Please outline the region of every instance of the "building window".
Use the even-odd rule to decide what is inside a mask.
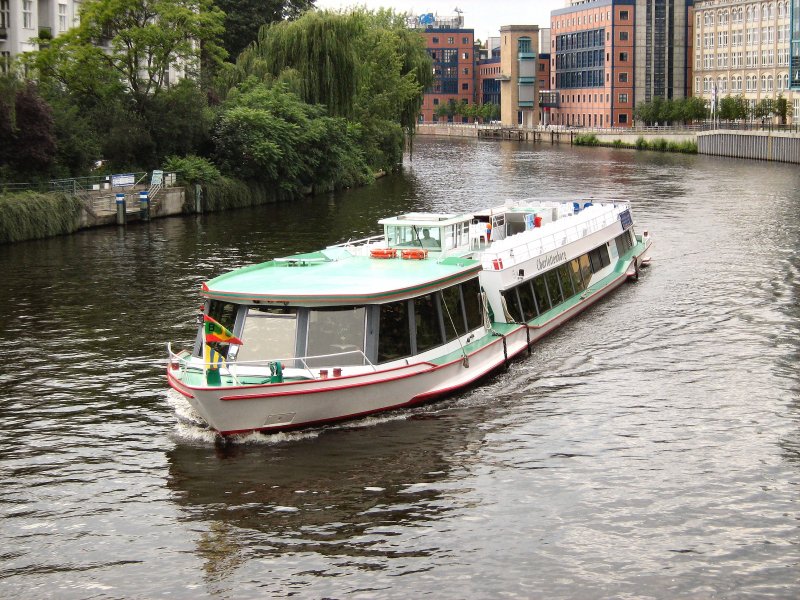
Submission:
[[[62,3],[58,4],[58,26],[59,32],[65,32],[67,29],[67,5]]]
[[[619,54],[619,58],[620,62],[627,62],[628,60],[628,53],[626,52],[620,52]]]
[[[627,124],[628,120],[628,115],[626,114],[620,114],[619,117],[619,123],[620,125]]]
[[[619,36],[620,41],[628,41],[629,39],[629,33],[626,31],[620,31],[620,38]]]
[[[454,37],[451,36],[447,38],[447,42],[449,45],[453,45],[454,43]]]
[[[462,90],[469,90],[469,84],[467,83],[462,83]]]
[[[625,21],[629,20],[629,11],[625,10],[621,10],[619,14],[619,17],[621,21]]]
[[[23,0],[22,4],[23,18],[23,28],[28,29],[33,29],[32,8],[33,3],[32,0]]]
[[[464,45],[468,45],[469,43],[469,38],[467,37],[463,37],[462,40],[462,44]]]
[[[433,104],[434,106],[439,105],[439,98],[434,98],[433,100]]]
[[[11,56],[9,51],[0,51],[0,74],[6,74],[9,72],[11,61]]]
[[[9,6],[9,0],[0,0],[0,28],[6,29],[9,28],[10,23]]]
[[[468,52],[464,52],[462,55],[462,59],[466,60],[469,59],[469,54]]]
[[[627,83],[628,81],[628,73],[626,72],[620,72],[619,75],[619,82],[622,83]]]
[[[628,102],[628,94],[626,93],[620,93],[618,98],[620,104],[627,104]]]
[[[463,69],[463,74],[465,75],[469,75],[469,69],[470,68],[466,67],[464,68]]]
[[[438,44],[439,42],[439,38],[437,37],[432,37],[432,43],[434,44]]]

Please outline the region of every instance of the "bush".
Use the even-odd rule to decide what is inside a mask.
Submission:
[[[645,150],[649,148],[649,144],[648,143],[643,136],[641,136],[636,140],[635,145],[636,149],[641,150]]]
[[[72,233],[79,229],[82,204],[78,198],[61,194],[29,192],[6,194],[0,193],[0,243],[6,243]]]
[[[214,182],[221,177],[220,173],[216,166],[207,159],[193,155],[189,155],[184,157],[173,156],[167,157],[163,167],[164,170],[170,172],[176,172],[180,181],[190,184]]]
[[[575,145],[592,146],[598,146],[600,143],[596,135],[592,134],[584,134],[580,135],[575,135],[573,142]]]
[[[625,146],[621,139],[617,139],[612,142],[612,147],[617,148],[624,148]]]

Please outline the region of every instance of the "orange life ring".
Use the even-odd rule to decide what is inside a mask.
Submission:
[[[407,250],[402,250],[401,255],[403,259],[421,260],[426,258],[429,252],[425,249],[405,249]]]
[[[378,249],[373,249],[370,251],[370,255],[372,258],[385,259],[396,258],[396,250],[391,248],[383,249]]]

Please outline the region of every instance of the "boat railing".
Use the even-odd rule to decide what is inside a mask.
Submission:
[[[517,264],[561,247],[606,227],[617,221],[619,210],[625,208],[621,204],[590,219],[569,225],[559,227],[559,221],[548,223],[543,227],[519,233],[493,243],[490,247],[481,254],[483,270],[500,270]],[[553,230],[548,232],[549,227]]]
[[[350,240],[329,246],[330,247],[339,247],[344,248],[356,246],[361,246],[374,244],[380,242],[384,240],[384,236],[381,234],[355,240]]]
[[[239,384],[235,367],[269,367],[277,363],[284,365],[292,362],[301,364],[303,370],[307,371],[312,379],[317,379],[317,374],[311,369],[316,368],[318,372],[322,369],[337,366],[345,367],[350,366],[369,366],[373,371],[377,371],[377,367],[372,363],[362,350],[357,349],[328,354],[312,355],[301,357],[269,358],[271,359],[236,361],[226,361],[222,363],[211,363],[195,360],[190,362],[191,355],[185,356],[174,353],[170,342],[167,346],[170,365],[178,365],[183,375],[189,366],[201,368],[205,371],[213,367],[217,367],[227,372],[233,379],[235,384]],[[363,360],[363,365],[324,365],[312,367],[309,363],[318,360],[348,356],[356,355]]]

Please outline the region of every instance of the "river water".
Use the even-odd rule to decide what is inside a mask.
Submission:
[[[268,597],[351,598],[797,598],[800,594],[800,173],[796,166],[705,157],[489,141],[418,138],[405,171],[372,187],[296,203],[87,231],[71,236],[0,247],[0,347],[0,598],[263,598]],[[376,219],[409,210],[467,210],[513,197],[619,197],[632,202],[639,230],[648,228],[654,237],[653,263],[641,277],[535,346],[534,353],[484,384],[435,404],[355,423],[272,436],[249,436],[221,449],[205,431],[179,421],[163,373],[164,342],[191,343],[201,282],[238,266],[377,232]]]

